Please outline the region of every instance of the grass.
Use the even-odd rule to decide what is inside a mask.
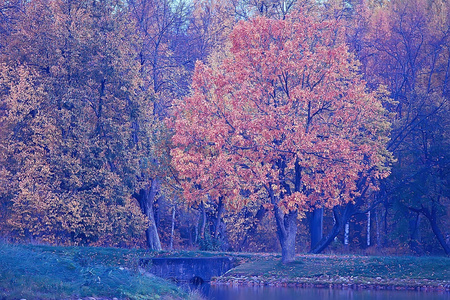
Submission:
[[[370,284],[375,285],[416,287],[433,286],[450,290],[450,257],[398,257],[315,255],[305,255],[297,256],[296,260],[289,264],[282,264],[278,254],[188,251],[150,253],[146,250],[132,249],[85,247],[63,247],[24,245],[13,245],[0,243],[0,299],[75,299],[92,297],[103,299],[163,299],[202,298],[194,293],[189,295],[181,291],[174,285],[157,277],[149,276],[140,272],[138,266],[139,259],[143,257],[156,256],[201,257],[233,256],[239,265],[217,280],[217,282],[262,282],[276,285],[280,283],[335,284]]]
[[[156,256],[199,257],[224,256],[233,257],[239,265],[216,280],[215,284],[227,283],[284,285],[284,283],[322,285],[336,284],[341,285],[363,285],[385,287],[414,288],[433,287],[439,289],[450,290],[450,257],[423,257],[401,256],[369,256],[347,255],[299,255],[294,262],[287,264],[281,263],[281,255],[272,253],[241,253],[194,251],[178,251],[174,252],[159,252]]]
[[[254,275],[265,274],[269,276],[278,275],[289,277],[315,277],[324,275],[335,276],[357,276],[389,278],[403,278],[438,280],[446,280],[450,279],[450,258],[442,257],[387,257],[339,256],[311,256],[298,257],[293,263],[287,264],[283,264],[278,260],[270,259],[255,261],[241,265],[234,269],[232,273],[236,274],[243,273],[250,275]]]
[[[322,276],[329,276],[379,278],[388,280],[397,279],[415,280],[414,279],[437,281],[450,281],[450,257],[441,257],[425,256],[421,257],[405,256],[369,256],[347,255],[298,255],[295,261],[289,264],[282,264],[280,254],[254,253],[212,252],[202,251],[177,251],[175,252],[161,252],[155,255],[166,257],[172,256],[179,257],[202,257],[225,256],[234,257],[238,263],[237,267],[228,272],[226,276],[234,276],[238,275],[247,276],[252,276],[294,278],[314,278]]]
[[[146,254],[145,250],[129,249],[85,247],[62,247],[19,245],[13,245],[0,243],[0,299],[74,299],[91,297],[107,299],[117,298],[122,299],[178,299],[189,297],[174,285],[159,278],[141,274],[138,269],[138,259]]]
[[[279,258],[271,256],[265,258],[260,256],[251,261],[244,263],[233,269],[224,276],[224,280],[237,278],[245,280],[251,278],[264,281],[284,280],[290,282],[298,282],[318,284],[368,284],[417,287],[422,286],[440,286],[448,289],[450,285],[450,258],[446,257],[395,257],[318,255],[304,255],[297,257],[295,261],[289,264],[282,264]]]

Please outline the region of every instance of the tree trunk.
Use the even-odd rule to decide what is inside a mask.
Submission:
[[[169,250],[172,251],[173,249],[173,245],[174,235],[175,219],[176,208],[175,204],[172,208],[172,217],[171,228],[170,243]]]
[[[348,251],[349,239],[349,222],[346,222],[344,228],[345,228],[344,231],[344,244],[346,247]]]
[[[441,231],[436,221],[436,218],[431,218],[430,221],[433,232],[437,238],[444,250],[447,255],[450,255],[450,248],[447,244]]]
[[[380,230],[379,216],[379,212],[378,209],[375,213],[376,230],[376,244],[377,248],[379,248],[381,247]]]
[[[316,208],[312,213],[310,223],[311,248],[311,251],[316,246],[323,237],[323,208]]]
[[[213,237],[218,243],[219,249],[225,251],[229,250],[229,244],[227,235],[226,230],[226,225],[222,217],[225,211],[225,206],[222,200],[222,196],[221,198],[220,196],[217,211],[217,215],[216,219],[214,223],[214,228]]]
[[[371,244],[371,213],[370,209],[367,213],[367,242],[366,244],[368,248]]]
[[[201,201],[200,208],[200,216],[201,220],[200,231],[199,235],[201,239],[204,239],[205,237],[205,231],[207,219],[206,216],[206,212],[203,201],[202,203]]]
[[[155,221],[154,216],[153,203],[154,205],[155,198],[158,192],[159,186],[157,179],[151,180],[151,185],[144,188],[139,191],[139,195],[135,195],[135,197],[139,202],[142,212],[146,215],[149,220],[150,224],[146,231],[147,246],[150,250],[154,250],[158,251],[162,250],[161,244],[159,238]]]
[[[277,227],[277,232],[282,250],[282,263],[288,263],[294,261],[295,255],[295,244],[297,229],[297,210],[291,211],[287,214],[285,214],[275,205],[274,209]]]
[[[354,200],[356,201],[347,203],[343,209],[343,211],[341,206],[337,206],[333,208],[334,224],[330,232],[318,242],[310,252],[311,253],[316,254],[322,252],[335,238],[344,228],[346,223],[348,223],[351,217],[355,212],[356,208],[361,206],[362,204],[369,186],[365,184],[368,178],[366,177],[360,179],[358,183],[358,189],[361,190],[361,195]]]
[[[341,215],[339,212],[340,208],[338,207],[333,208],[334,219],[335,221],[333,226],[331,230],[328,235],[321,239],[316,245],[309,253],[317,254],[323,251],[334,239],[343,229],[345,225],[350,219],[354,211],[354,203],[347,203]]]
[[[199,232],[199,218],[195,221],[197,222],[193,225],[194,237],[193,239],[190,239],[190,245],[192,246],[193,244],[198,242]],[[193,240],[193,243],[192,242],[191,240]],[[191,237],[191,234],[190,235]]]
[[[388,243],[389,231],[388,222],[389,204],[390,203],[385,202],[384,205],[384,216],[383,223],[384,227],[383,242],[383,246],[386,246]]]
[[[280,243],[282,251],[282,263],[286,264],[295,260],[295,247],[297,228],[297,220],[298,210],[291,210],[286,214],[277,206],[280,200],[279,196],[275,196],[273,189],[269,186],[267,190],[272,204],[274,205],[274,212],[277,228],[277,233]],[[301,168],[297,160],[295,167],[294,192],[299,192],[301,189]],[[286,165],[284,161],[280,161],[281,178],[284,178],[284,169]],[[289,186],[285,181],[283,185],[287,194],[291,194]]]
[[[224,209],[224,205],[222,199],[222,197],[219,198],[219,199],[217,211],[217,215],[216,219],[214,223],[214,227],[213,238],[218,239],[219,231],[220,233],[219,227],[221,226],[222,218],[222,214]]]
[[[448,244],[447,244],[443,235],[437,223],[437,218],[436,207],[435,209],[436,204],[434,202],[432,207],[431,212],[429,210],[425,209],[422,210],[424,215],[425,215],[430,222],[431,227],[433,232],[444,250],[447,255],[450,255],[450,248]]]
[[[153,205],[154,219],[156,227],[160,227],[161,223],[161,213],[160,208],[162,200],[164,201],[164,196],[158,196],[157,198],[155,194],[155,200],[153,201]],[[159,189],[159,183],[157,188]]]
[[[420,227],[421,213],[411,212],[415,215],[414,217],[410,217],[409,219],[409,223],[410,233],[411,231],[409,246],[410,244],[410,249],[414,252],[419,255],[423,255],[423,251],[420,246]]]
[[[217,239],[219,243],[220,248],[219,249],[223,251],[228,251],[229,249],[229,242],[227,233],[226,228],[226,223],[222,220],[219,224],[218,235]]]

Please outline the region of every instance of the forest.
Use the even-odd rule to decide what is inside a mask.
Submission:
[[[283,262],[292,261],[296,253],[330,253],[434,255],[450,255],[450,1],[443,0],[0,0],[0,238],[8,242],[59,245],[74,245],[177,250],[205,250],[251,252],[281,252]]]

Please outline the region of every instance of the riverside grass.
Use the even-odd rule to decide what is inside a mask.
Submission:
[[[94,247],[60,247],[36,245],[13,245],[0,243],[0,299],[76,299],[93,297],[99,299],[191,299],[196,298],[201,299],[201,295],[195,294],[187,295],[172,284],[158,278],[141,274],[138,269],[139,258],[153,256],[201,257],[228,256],[235,258],[238,266],[215,280],[215,284],[271,285],[276,286],[300,286],[304,284],[315,286],[344,286],[357,285],[393,288],[411,288],[419,289],[426,288],[450,290],[450,257],[370,256],[344,255],[297,255],[295,261],[289,264],[282,264],[280,255],[263,253],[240,253],[193,251],[151,252],[141,249],[104,248]]]
[[[430,290],[450,292],[450,257],[440,256],[381,256],[309,254],[297,255],[293,263],[282,264],[280,254],[270,253],[240,253],[193,251],[181,251],[177,252],[162,252],[157,255],[166,256],[197,257],[226,256],[234,257],[238,265],[211,283],[217,285],[223,284],[242,285],[255,285],[309,287],[361,288]]]
[[[282,264],[279,256],[259,254],[257,259],[244,259],[241,264],[216,280],[216,284],[268,285],[275,286],[299,286],[338,287],[397,289],[434,290],[450,292],[450,257],[442,257],[381,256],[335,255],[298,255],[292,263]]]
[[[148,251],[137,249],[103,248],[93,247],[63,247],[24,245],[15,245],[0,243],[0,299],[73,299],[86,298],[107,299],[181,299],[190,297],[174,285],[159,278],[141,274],[138,269],[138,258],[144,256]]]

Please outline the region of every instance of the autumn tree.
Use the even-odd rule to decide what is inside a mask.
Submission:
[[[320,22],[312,15],[306,15],[301,11],[287,16],[285,20],[272,20],[262,17],[239,23],[231,35],[231,56],[218,66],[209,67],[197,62],[190,96],[176,103],[173,141],[177,147],[172,152],[174,165],[182,177],[186,200],[194,203],[207,196],[222,202],[231,208],[238,208],[257,200],[261,194],[265,195],[266,206],[273,209],[282,251],[282,262],[289,262],[294,259],[297,222],[312,207],[331,207],[351,201],[366,187],[372,188],[377,179],[386,176],[383,154],[389,125],[385,120],[383,107],[376,93],[367,91],[364,82],[358,73],[358,63],[348,51],[339,30],[339,21]],[[360,178],[371,178],[362,182]]]
[[[148,221],[144,218],[131,195],[137,187],[136,178],[139,171],[139,159],[143,152],[134,144],[133,120],[151,119],[151,96],[143,91],[136,58],[133,51],[134,27],[120,3],[115,1],[90,1],[37,0],[26,3],[21,21],[7,40],[1,59],[8,67],[2,88],[2,104],[6,112],[1,124],[9,124],[5,132],[7,148],[2,154],[7,162],[5,166],[14,184],[9,193],[11,216],[8,221],[11,231],[21,238],[31,238],[53,243],[74,244],[119,245],[138,243]],[[31,87],[25,89],[25,83]]]

